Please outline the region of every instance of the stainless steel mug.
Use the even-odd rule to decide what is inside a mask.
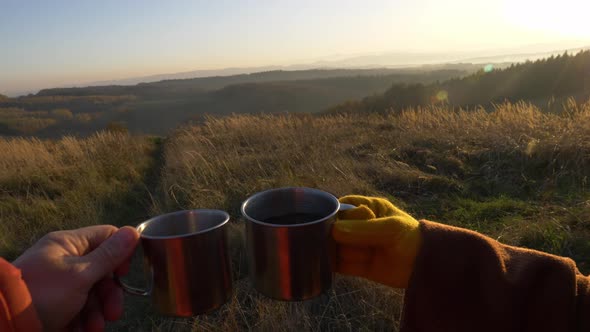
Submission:
[[[335,221],[339,210],[355,207],[350,205],[340,204],[336,197],[326,192],[317,189],[298,187],[291,187],[266,190],[250,197],[241,205],[241,212],[246,221],[246,237],[249,260],[250,278],[255,289],[264,295],[274,299],[291,301],[306,300],[319,295],[330,289],[333,279],[331,260],[331,251],[333,246],[330,234],[332,225]]]
[[[117,279],[126,292],[133,294],[150,297],[155,310],[164,315],[187,317],[212,311],[227,302],[232,293],[232,282],[228,250],[227,225],[230,218],[225,211],[200,209],[175,212],[158,216],[141,223],[137,228],[144,254],[144,266],[149,286],[144,290],[127,286],[121,280]]]

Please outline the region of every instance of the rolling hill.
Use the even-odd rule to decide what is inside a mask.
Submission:
[[[185,122],[200,118],[206,114],[222,115],[234,113],[283,112],[317,112],[347,100],[383,92],[396,83],[429,83],[467,75],[481,67],[469,64],[446,65],[407,69],[276,71],[240,75],[165,81],[139,84],[132,86],[103,86],[79,88],[62,88],[42,90],[36,95],[0,100],[0,135],[33,135],[43,137],[56,137],[64,135],[88,135],[113,123],[117,123],[135,133],[163,135]],[[66,110],[70,112],[69,116],[53,116],[54,110]]]

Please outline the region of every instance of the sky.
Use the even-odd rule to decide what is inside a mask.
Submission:
[[[588,0],[501,0],[491,1],[469,0],[363,0],[359,1],[337,0],[304,0],[216,1],[88,0],[0,0],[0,93],[12,95],[35,91],[41,88],[194,70],[296,64],[341,57],[392,52],[421,52],[444,53],[520,49],[529,45],[540,47],[571,47],[590,46],[590,24],[586,24],[590,6]]]

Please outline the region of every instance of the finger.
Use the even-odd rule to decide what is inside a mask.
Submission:
[[[359,206],[360,205],[364,205],[371,209],[376,216],[377,217],[382,217],[388,215],[388,212],[393,212],[394,210],[392,209],[393,205],[387,200],[375,197],[362,196],[358,195],[349,195],[341,198],[338,200],[342,203],[350,204]]]
[[[133,255],[133,253],[131,256],[127,258],[124,262],[115,269],[114,273],[118,276],[124,276],[128,274],[130,269],[131,262]]]
[[[338,263],[362,263],[371,262],[374,256],[374,252],[375,252],[373,248],[362,247],[343,245],[338,247],[337,254],[337,259],[336,257]]]
[[[82,256],[90,252],[99,246],[104,240],[108,238],[117,231],[117,227],[110,225],[96,225],[68,231],[64,232],[67,234],[69,240],[75,247],[79,255]]]
[[[85,308],[83,310],[83,315],[82,315],[84,330],[90,332],[100,332],[104,331],[105,326],[105,322],[99,297],[95,289],[93,289],[89,294],[86,304]]]
[[[389,201],[386,199],[378,197],[371,197],[356,195],[349,195],[341,198],[338,200],[342,203],[350,204],[355,205],[365,205],[373,211],[377,218],[389,216],[400,215],[409,216],[409,215],[395,206]]]
[[[102,307],[102,311],[105,320],[110,321],[114,321],[120,319],[123,313],[124,297],[123,291],[115,282],[111,277],[105,277],[97,284],[97,288],[99,297],[101,301]]]
[[[374,213],[368,206],[364,205],[360,205],[355,208],[347,210],[340,211],[338,215],[340,219],[353,219],[364,220],[377,218],[376,217]]]
[[[360,246],[372,246],[388,244],[397,240],[402,233],[410,229],[410,225],[406,222],[405,217],[394,216],[394,217],[381,218],[366,220],[339,220],[334,223],[332,230],[332,236],[336,243],[340,244]]]
[[[126,226],[120,229],[111,236],[107,238],[94,250],[85,256],[80,258],[80,263],[85,265],[83,272],[85,281],[93,284],[99,281],[105,276],[110,274],[130,257],[134,250],[139,238],[139,234],[134,228]]]

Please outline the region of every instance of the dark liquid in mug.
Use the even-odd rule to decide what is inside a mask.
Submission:
[[[294,213],[292,214],[288,214],[280,216],[276,216],[263,220],[265,223],[281,225],[293,225],[306,223],[314,221],[321,219],[325,217],[325,215],[310,214],[304,213]]]

